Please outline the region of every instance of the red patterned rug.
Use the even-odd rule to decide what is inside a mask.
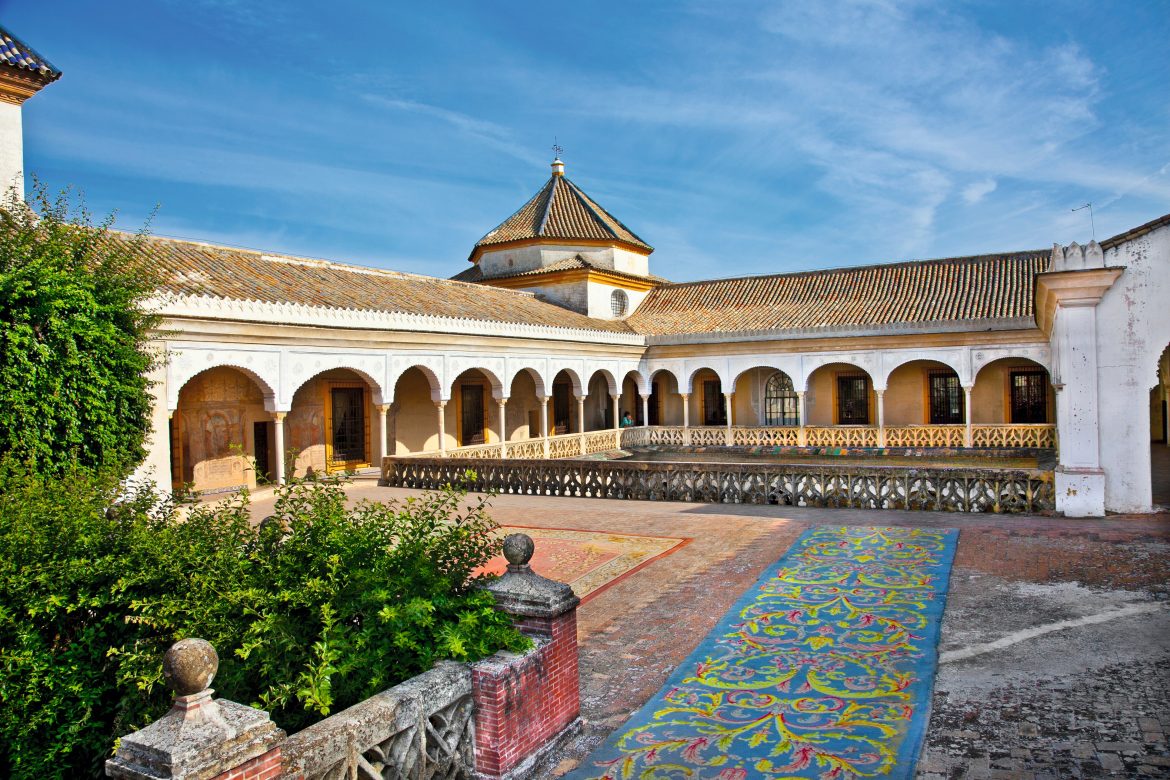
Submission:
[[[505,526],[500,529],[501,536],[513,533],[524,533],[533,538],[536,546],[531,566],[538,574],[570,585],[577,596],[585,600],[656,559],[674,552],[691,540],[686,538],[661,537],[562,529]],[[488,562],[479,572],[497,574],[504,573],[507,561],[500,555]]]

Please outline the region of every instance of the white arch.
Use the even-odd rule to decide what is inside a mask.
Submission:
[[[1034,353],[1030,354],[1026,351],[1010,351],[1006,350],[1001,353],[997,353],[987,358],[987,353],[981,353],[985,359],[977,360],[973,355],[972,378],[972,386],[976,382],[980,373],[986,368],[993,363],[1005,360],[1019,360],[1034,363],[1045,369],[1048,373],[1051,382],[1052,376],[1052,370],[1045,360],[1040,360]]]
[[[598,368],[592,372],[589,378],[589,385],[591,385],[595,377],[601,373],[607,384],[609,395],[611,396],[620,394],[620,388],[613,373],[607,369],[603,368]]]
[[[228,367],[239,370],[257,383],[263,395],[265,409],[271,412],[288,410],[287,406],[281,407],[279,394],[281,357],[279,352],[271,350],[227,349],[210,349],[206,347],[168,347],[166,355],[167,367],[167,409],[172,412],[177,409],[179,391],[191,378],[211,368]]]
[[[516,379],[522,374],[526,374],[532,378],[535,388],[535,393],[538,398],[542,397],[547,398],[549,394],[546,390],[547,384],[544,377],[541,372],[536,366],[526,365],[513,372],[508,387],[510,395]]]
[[[873,360],[859,360],[856,354],[840,355],[829,354],[813,356],[805,359],[802,363],[801,376],[798,383],[797,377],[793,377],[794,385],[798,390],[807,391],[809,387],[809,381],[814,373],[824,367],[833,364],[845,364],[862,371],[870,378],[875,390],[884,390],[884,385],[877,387],[875,379],[875,372],[872,365]]]
[[[891,354],[896,364],[884,372],[883,386],[888,386],[890,378],[894,372],[903,366],[916,362],[932,362],[941,364],[953,370],[959,378],[961,386],[971,386],[974,381],[968,381],[964,374],[964,365],[953,360],[950,355],[902,354]]]
[[[380,405],[384,403],[384,395],[381,382],[366,370],[347,363],[344,359],[334,360],[327,359],[322,361],[315,361],[313,373],[304,375],[307,370],[294,371],[286,385],[288,389],[288,402],[291,408],[292,401],[298,391],[306,384],[321,374],[332,370],[348,370],[358,375],[367,385],[371,391],[371,399],[374,404]],[[300,364],[296,368],[301,369]]]
[[[631,369],[626,371],[622,378],[622,385],[624,389],[624,381],[632,376],[635,384],[636,390],[639,395],[649,395],[651,391],[649,380],[639,369]]]
[[[550,389],[555,382],[557,377],[563,372],[569,377],[571,383],[574,396],[579,398],[585,396],[584,386],[580,376],[576,370],[566,366],[559,369],[553,374],[552,382],[550,382]]]
[[[793,382],[793,386],[796,387],[796,381],[792,372],[778,365],[778,361],[774,362],[762,361],[743,368],[736,373],[731,388],[732,392],[738,392],[738,384],[745,374],[755,370],[762,369],[778,372],[785,375]]]
[[[470,365],[462,368],[459,373],[452,377],[448,384],[448,388],[452,390],[459,378],[469,371],[478,371],[486,377],[491,385],[493,398],[497,400],[508,398],[503,383],[498,374],[489,368],[481,365]],[[508,389],[510,393],[510,383]]]
[[[700,371],[709,370],[716,374],[720,381],[724,393],[728,392],[729,380],[725,375],[726,371],[717,366],[705,364],[698,365],[692,368],[689,363],[687,369],[688,371],[685,392],[689,394],[693,392],[694,378]]]
[[[397,385],[405,374],[412,369],[416,369],[420,371],[427,380],[430,388],[432,401],[439,402],[443,400],[442,391],[443,386],[436,372],[428,365],[421,363],[417,363],[405,367],[400,370],[395,377],[392,387],[391,398],[391,402],[396,401]]]
[[[648,395],[652,388],[653,382],[655,377],[663,373],[671,377],[675,383],[676,392],[682,392],[682,384],[679,379],[677,374],[672,368],[661,367],[650,371],[647,380]]]

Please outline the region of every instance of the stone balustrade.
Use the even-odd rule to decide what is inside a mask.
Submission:
[[[442,662],[432,669],[287,737],[262,710],[215,698],[210,688],[219,660],[212,645],[200,639],[184,639],[169,650],[164,661],[164,676],[176,694],[173,710],[144,729],[121,738],[115,755],[106,764],[106,775],[121,780],[398,780],[524,780],[538,776],[540,761],[580,729],[576,611],[579,600],[568,586],[539,576],[528,565],[535,549],[531,537],[516,533],[504,539],[507,572],[486,586],[494,595],[498,609],[512,616],[518,629],[534,640],[531,650],[521,654],[502,652],[473,664]]]
[[[775,463],[675,462],[647,462],[616,460],[499,460],[480,468],[476,462],[454,458],[385,458],[382,473],[383,485],[430,490],[449,484],[461,484],[474,491],[521,494],[645,500],[736,503],[1000,513],[1033,513],[1055,508],[1052,472],[1040,469],[965,468],[912,468],[843,461],[841,465]],[[465,479],[469,469],[475,472],[474,479]]]

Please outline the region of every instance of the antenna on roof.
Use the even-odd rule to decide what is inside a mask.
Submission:
[[[1092,206],[1091,202],[1087,202],[1087,203],[1079,207],[1071,209],[1070,211],[1074,212],[1086,209],[1087,208],[1089,212],[1091,223],[1093,241],[1095,241],[1095,222],[1093,216]]]

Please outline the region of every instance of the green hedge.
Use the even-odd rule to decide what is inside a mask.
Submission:
[[[529,643],[494,606],[490,595],[473,587],[472,571],[498,551],[495,529],[482,501],[467,503],[465,493],[450,488],[399,504],[362,503],[347,509],[344,488],[335,481],[299,483],[278,489],[274,515],[254,528],[246,497],[214,507],[195,507],[184,520],[145,489],[127,494],[117,480],[75,471],[51,480],[0,464],[0,777],[29,778],[98,776],[116,738],[146,724],[166,711],[170,699],[161,677],[161,656],[173,641],[190,636],[205,638],[216,646],[222,662],[214,686],[221,697],[266,708],[283,728],[294,731],[431,667],[438,658],[473,660],[503,649],[523,650]]]

